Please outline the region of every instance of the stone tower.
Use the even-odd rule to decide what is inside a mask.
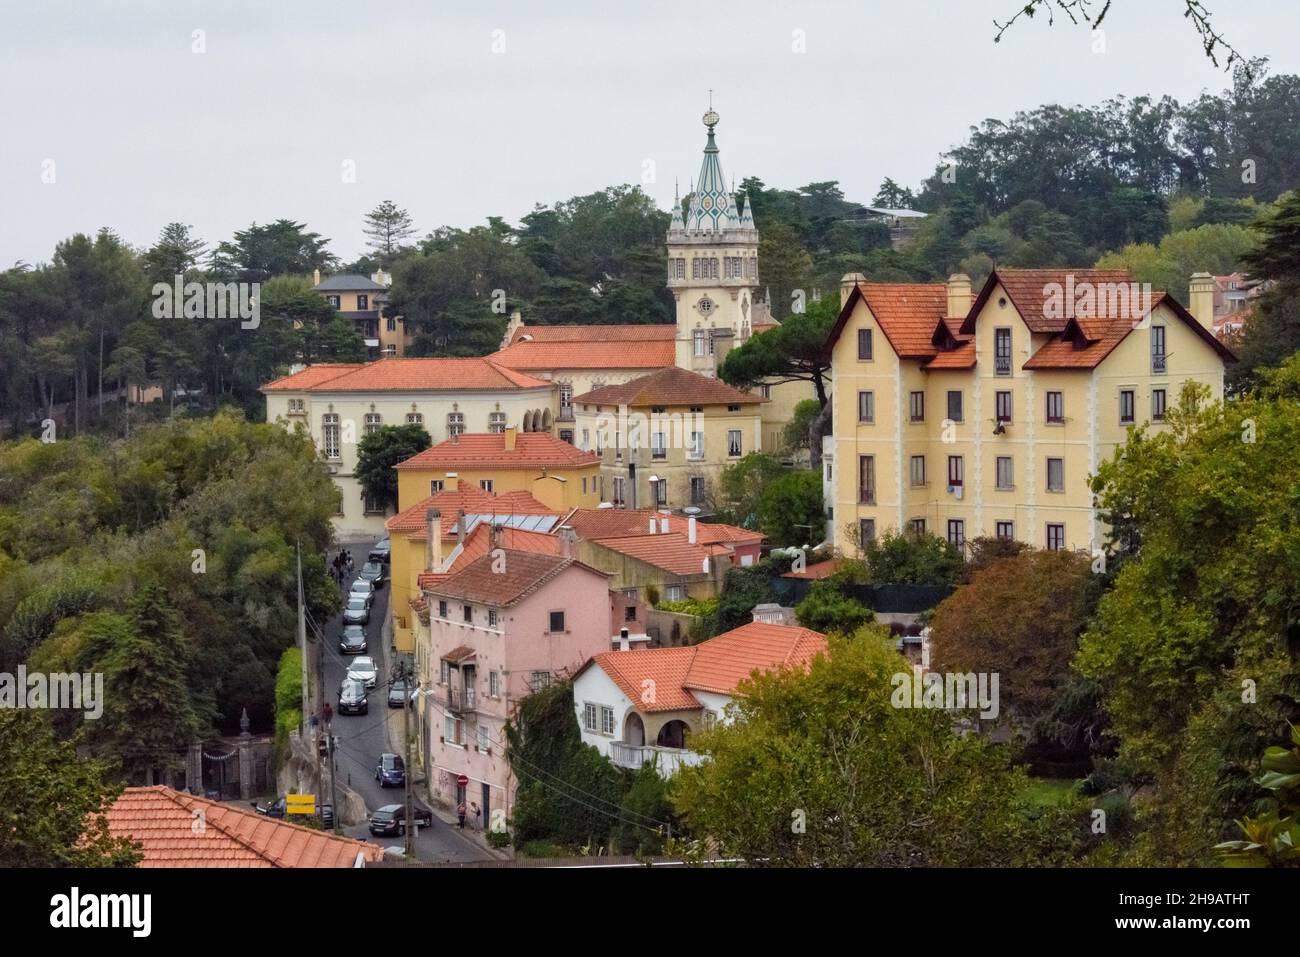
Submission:
[[[712,376],[728,351],[746,340],[751,333],[756,306],[755,291],[758,286],[758,236],[747,196],[743,210],[737,208],[734,192],[728,189],[720,166],[714,132],[720,117],[711,108],[702,118],[708,132],[701,168],[692,190],[689,209],[683,220],[680,198],[676,198],[667,239],[668,259],[668,287],[674,297],[676,312],[676,366]]]

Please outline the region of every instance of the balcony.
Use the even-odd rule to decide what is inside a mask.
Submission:
[[[649,761],[663,778],[671,777],[681,767],[696,766],[702,762],[702,756],[696,752],[686,749],[647,745],[632,745],[621,742],[610,742],[609,758],[616,766],[632,770],[638,770]]]
[[[451,686],[447,687],[447,696],[446,700],[448,709],[454,713],[473,713],[476,709],[476,696],[474,687],[461,688]]]
[[[1011,356],[995,356],[995,374],[1008,377],[1011,373]]]
[[[860,488],[859,491],[858,504],[876,505],[876,498],[874,488]]]
[[[557,421],[566,422],[573,422],[575,419],[573,405],[565,406],[562,405],[559,410]]]
[[[1164,374],[1167,370],[1167,357],[1163,354],[1152,354],[1151,370],[1153,374]]]

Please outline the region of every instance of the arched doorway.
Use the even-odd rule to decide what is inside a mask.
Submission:
[[[626,744],[639,747],[645,745],[645,731],[644,724],[639,714],[633,712],[628,715],[624,723],[624,738]]]
[[[656,746],[683,749],[687,747],[687,737],[690,729],[685,722],[679,719],[673,719],[662,726],[657,737]]]

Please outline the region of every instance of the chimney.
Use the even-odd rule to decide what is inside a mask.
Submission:
[[[651,516],[648,521],[648,530],[649,534],[653,535],[656,533],[657,527],[655,518]]]
[[[462,507],[458,512],[457,529],[458,542],[463,544],[466,538],[467,532],[467,520],[465,511]]]
[[[1206,328],[1213,331],[1214,309],[1215,292],[1217,287],[1212,275],[1206,272],[1196,272],[1190,277],[1189,290],[1189,312]]]
[[[691,544],[696,544],[697,538],[697,534],[696,519],[694,515],[689,515],[687,524],[688,536],[688,542]]]
[[[315,268],[313,274],[313,285],[318,286],[321,281],[321,274],[319,268]]]
[[[459,432],[453,432],[451,436],[451,441],[453,445],[459,445]]]
[[[434,572],[442,562],[441,522],[440,511],[434,507],[426,511],[427,540],[426,545],[426,572]]]
[[[570,559],[574,557],[573,553],[576,540],[576,532],[573,527],[565,525],[560,527],[558,534],[560,540],[561,556],[566,559]]]
[[[848,273],[843,275],[840,284],[840,291],[841,307],[846,303],[854,287],[857,283],[866,281],[865,276],[861,273]]]
[[[946,316],[954,318],[965,318],[969,312],[972,304],[972,287],[970,277],[963,273],[956,273],[949,277],[946,284],[947,294]]]
[[[504,448],[506,452],[514,451],[516,447],[517,429],[512,426],[506,429],[504,433]]]
[[[665,517],[660,520],[660,532],[666,535],[669,531],[669,519]]]
[[[497,521],[492,521],[490,527],[489,538],[490,548],[495,549],[499,547],[501,538],[501,526]]]
[[[630,649],[629,630],[625,627],[620,630],[619,637],[619,650],[626,651]]]

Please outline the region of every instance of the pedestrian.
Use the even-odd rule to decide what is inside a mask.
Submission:
[[[466,816],[466,806],[463,800],[457,805],[457,813],[459,829],[463,830]]]
[[[474,818],[474,825],[475,829],[481,829],[481,811],[476,802],[471,802],[471,808]]]

